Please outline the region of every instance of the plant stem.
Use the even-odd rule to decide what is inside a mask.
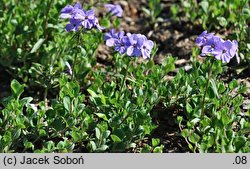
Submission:
[[[122,95],[122,92],[123,94],[125,83],[126,85],[126,80],[128,73],[128,66],[125,68],[125,73],[123,77],[121,85],[122,85],[120,90]],[[119,100],[120,100],[121,96],[120,94]],[[128,64],[129,64],[128,62],[127,66]]]
[[[47,97],[48,93],[48,87],[46,85],[44,93],[44,98],[45,106],[47,109],[48,105]]]
[[[72,80],[74,81],[76,77],[75,66],[76,66],[77,58],[77,45],[78,45],[80,41],[80,36],[82,35],[78,34],[76,34],[72,37],[77,36],[77,41],[76,50],[73,62],[72,69]]]
[[[54,0],[50,0],[49,5],[48,3],[48,8],[46,13],[46,17],[43,27],[44,33],[44,37],[46,40],[48,36],[47,35],[47,29],[48,23],[49,13],[52,6]]]
[[[124,76],[123,75],[122,83],[121,92],[123,92],[126,81],[127,76],[128,72],[127,68]]]
[[[208,87],[210,79],[212,72],[212,67],[214,62],[214,58],[213,57],[209,68],[209,70],[208,77],[206,83],[205,89],[202,101],[202,106],[201,115],[203,118],[205,113],[204,112],[205,104],[205,100]]]
[[[76,72],[75,74],[75,68],[77,57],[77,53],[76,51],[74,58],[72,69],[72,80],[74,81],[76,74],[75,76]]]

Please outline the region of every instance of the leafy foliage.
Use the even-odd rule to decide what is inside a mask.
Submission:
[[[249,0],[243,0],[239,1],[227,0],[219,1],[221,0],[204,0],[200,1],[194,0],[181,0],[181,5],[173,4],[171,7],[171,13],[173,20],[177,20],[182,18],[198,25],[202,25],[202,28],[209,31],[225,32],[233,38],[237,39],[240,48],[239,50],[242,61],[241,61],[243,65],[249,65],[250,61],[250,54],[249,56],[250,48],[249,39],[250,35],[250,31],[249,27],[250,19]]]
[[[228,83],[222,81],[220,77],[227,67],[219,61],[215,61],[210,56],[202,63],[196,59],[192,59],[192,69],[187,72],[181,67],[171,81],[167,76],[175,70],[175,58],[170,55],[166,57],[161,64],[156,64],[153,59],[158,47],[155,43],[150,59],[144,60],[137,57],[129,57],[118,53],[113,50],[103,65],[97,61],[96,53],[99,46],[104,43],[103,32],[96,30],[83,30],[69,34],[65,30],[66,23],[59,19],[60,9],[74,2],[63,0],[21,1],[16,5],[16,1],[2,0],[0,4],[0,37],[3,41],[0,45],[0,65],[12,80],[10,86],[11,92],[8,97],[1,98],[0,113],[0,152],[129,152],[133,150],[144,153],[163,153],[164,147],[160,138],[153,138],[152,133],[158,126],[153,121],[154,108],[159,104],[163,105],[170,111],[172,106],[180,110],[176,122],[179,126],[180,134],[185,140],[191,152],[250,152],[249,123],[250,110],[246,112],[242,111],[243,95],[246,91],[246,85],[240,84],[234,79]],[[181,1],[182,6],[174,5],[170,10],[177,21],[179,8],[182,8],[183,14],[192,21],[200,21],[204,28],[217,29],[233,29],[231,36],[236,37],[239,42],[241,57],[248,58],[249,46],[247,40],[249,29],[245,29],[249,20],[248,1],[240,1],[232,4],[231,1]],[[149,23],[154,24],[161,21],[160,15],[163,10],[160,0],[150,0],[148,8],[143,9],[150,19]],[[119,28],[122,20],[105,13],[100,16],[100,25],[106,28]],[[107,1],[92,1],[83,5],[88,9],[94,5],[106,3]],[[196,47],[193,51],[194,58],[198,55]],[[237,12],[240,12],[242,17],[238,18]],[[141,146],[146,139],[150,141]],[[221,8],[215,8],[216,4]]]

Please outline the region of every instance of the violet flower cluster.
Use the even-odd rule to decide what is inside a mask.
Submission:
[[[215,36],[214,33],[207,33],[207,31],[203,31],[197,38],[196,40],[196,44],[202,48],[202,51],[201,56],[213,55],[217,60],[221,60],[224,63],[229,63],[229,62],[236,54],[237,61],[239,64],[239,59],[237,51],[238,49],[238,42],[235,40],[232,41],[228,40],[224,40],[218,36]]]
[[[141,56],[146,59],[150,57],[151,52],[154,45],[153,41],[147,39],[146,36],[145,36],[141,34],[136,34],[126,33],[126,36],[124,31],[115,32],[114,28],[109,31],[111,32],[109,32],[104,35],[104,39],[106,43],[106,45],[110,47],[114,47],[114,50],[120,53],[121,54],[126,54],[129,56],[134,56],[138,57]]]
[[[82,6],[79,2],[75,4],[75,6],[68,5],[61,10],[60,18],[67,19],[69,19],[69,23],[66,25],[66,29],[68,32],[71,31],[77,31],[82,27],[86,28],[84,29],[89,29],[96,28],[100,30],[101,30],[105,29],[99,25],[99,21],[98,20],[95,16],[94,14],[94,10],[86,10],[82,9]]]
[[[123,10],[120,5],[109,4],[105,4],[105,6],[111,14],[117,16],[118,17],[122,17]]]

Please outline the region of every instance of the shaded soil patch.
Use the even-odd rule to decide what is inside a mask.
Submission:
[[[169,109],[167,109],[162,106],[158,105],[153,110],[153,120],[158,126],[153,132],[151,136],[151,138],[160,138],[161,142],[164,146],[164,151],[162,152],[171,153],[182,153],[189,152],[189,149],[187,143],[186,143],[184,138],[180,135],[180,130],[177,121],[177,116],[181,115],[183,113],[181,109],[175,108],[174,107]]]

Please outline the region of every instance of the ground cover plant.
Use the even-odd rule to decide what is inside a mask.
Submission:
[[[143,1],[112,1],[102,0],[76,1],[70,0],[16,1],[2,0],[0,4],[0,36],[2,41],[0,48],[0,152],[139,152],[144,153],[187,152],[212,153],[237,152],[250,153],[250,57],[249,26],[250,13],[248,0],[236,1],[198,1],[194,0],[168,1],[153,0]]]

